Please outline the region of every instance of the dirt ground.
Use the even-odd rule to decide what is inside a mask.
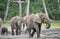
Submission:
[[[43,28],[42,27],[41,32],[40,36],[42,37],[38,38],[36,36],[36,32],[34,36],[35,37],[29,38],[29,37],[28,33],[25,33],[25,29],[24,31],[22,28],[21,35],[16,35],[18,36],[14,35],[12,37],[11,32],[10,30],[8,35],[3,35],[1,36],[0,34],[0,39],[60,39],[60,28],[53,28],[47,29]]]

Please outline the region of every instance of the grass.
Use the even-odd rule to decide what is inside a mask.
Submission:
[[[7,23],[3,23],[2,26],[6,27],[10,27],[10,23],[6,22]]]
[[[59,22],[55,22],[55,21],[51,23],[51,28],[58,28],[56,27],[60,28],[60,20]],[[8,22],[4,23],[1,25],[5,27],[10,27],[10,23]],[[42,28],[45,28],[46,24],[42,24]]]
[[[53,21],[51,24],[51,28],[60,28],[60,21],[58,22]],[[43,29],[45,26],[46,28],[46,24],[42,24]]]
[[[56,27],[60,28],[60,20],[59,22],[55,22],[51,23],[51,27]]]

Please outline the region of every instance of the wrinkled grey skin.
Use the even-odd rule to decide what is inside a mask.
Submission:
[[[12,17],[10,21],[11,25],[12,35],[14,35],[14,28],[16,32],[16,35],[19,35],[21,32],[21,23],[23,22],[23,18],[19,16],[14,16],[16,17]]]
[[[29,37],[33,37],[33,36],[36,31],[37,35],[37,38],[40,37],[41,25],[41,20],[39,16],[40,15],[33,14],[29,15],[29,17],[27,19],[27,30],[29,34]],[[31,30],[33,30],[32,34],[31,31]]]
[[[51,21],[47,16],[45,13],[39,13],[38,15],[40,16],[41,20],[42,23],[46,23],[46,27],[48,30],[51,26]]]
[[[47,14],[41,13],[38,14],[41,20],[41,24],[39,26],[40,26],[40,32],[41,30],[41,25],[43,23],[45,23],[47,25],[46,28],[49,29],[51,25],[50,21],[52,21],[45,15]],[[26,29],[25,33],[29,30],[27,29]],[[28,21],[27,25],[29,23]],[[34,34],[33,32],[32,36]],[[29,20],[29,15],[28,18]],[[35,23],[34,25],[36,25]],[[32,17],[33,17],[33,16],[32,15]],[[30,17],[30,19],[31,19],[31,18]],[[31,25],[31,24],[30,23],[30,25]]]

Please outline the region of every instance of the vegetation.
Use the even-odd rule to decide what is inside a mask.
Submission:
[[[58,0],[45,0],[46,5],[48,12],[50,18],[54,20],[60,20],[60,7],[59,9],[60,5],[60,0],[58,4]],[[30,14],[33,13],[35,13],[44,12],[42,1],[43,0],[30,0]],[[11,19],[11,17],[18,15],[19,15],[19,10],[18,5],[19,7],[18,3],[16,3],[10,2],[10,5],[8,14],[8,18],[6,19]],[[6,6],[8,0],[0,0],[0,16],[3,20],[5,14]],[[23,3],[22,4],[22,16],[25,16],[26,14],[26,10],[25,12],[26,7],[25,9],[26,5],[26,2],[25,2]]]
[[[53,21],[51,24],[51,28],[60,28],[60,21],[58,22]],[[10,27],[10,23],[8,22],[4,23],[3,22],[2,26],[9,27]],[[46,24],[42,24],[42,28],[45,28]]]

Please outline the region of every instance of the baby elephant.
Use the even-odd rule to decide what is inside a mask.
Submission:
[[[5,35],[4,34],[8,35],[8,29],[6,27],[2,27],[1,31],[1,35]]]

